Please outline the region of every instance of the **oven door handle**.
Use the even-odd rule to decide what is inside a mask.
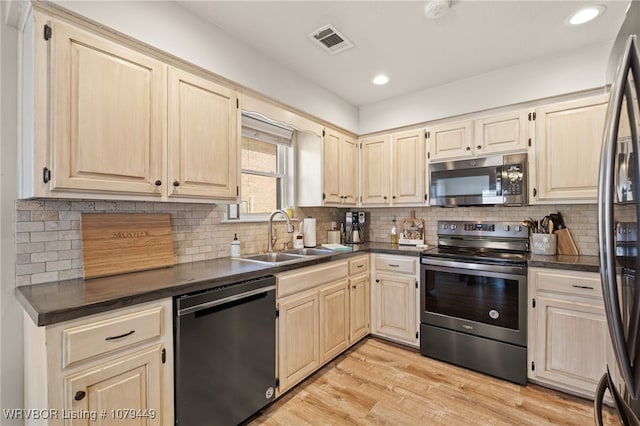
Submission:
[[[526,275],[526,266],[500,265],[480,263],[472,263],[431,258],[422,258],[421,263],[422,267],[433,270],[437,270],[437,267],[452,268],[486,272],[493,272],[507,274]]]

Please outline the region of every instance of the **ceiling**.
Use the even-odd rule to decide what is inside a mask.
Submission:
[[[522,64],[547,57],[565,54],[569,51],[614,40],[623,19],[628,0],[565,1],[547,0],[530,1],[454,0],[446,15],[436,20],[427,19],[424,12],[425,1],[209,1],[197,0],[178,3],[280,64],[358,107],[419,90],[437,86],[506,67]],[[332,24],[356,46],[333,56],[309,39],[309,34],[327,24]],[[583,6],[594,3],[607,6],[605,13],[592,22],[576,27],[569,27],[563,23],[571,13]],[[392,80],[386,86],[375,86],[370,82],[377,73],[386,73]]]

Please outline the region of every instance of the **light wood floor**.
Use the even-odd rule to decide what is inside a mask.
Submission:
[[[252,426],[267,425],[405,425],[594,425],[592,402],[534,385],[521,386],[424,357],[415,351],[374,338],[367,338],[334,360],[268,407],[248,424]],[[605,415],[606,425],[619,424],[611,408]]]

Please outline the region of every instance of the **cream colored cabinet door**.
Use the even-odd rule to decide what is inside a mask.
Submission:
[[[95,418],[70,419],[69,425],[108,425],[115,424],[138,425],[164,425],[168,419],[164,420],[162,402],[161,357],[162,345],[156,345],[146,349],[133,353],[104,364],[99,364],[89,369],[64,378],[64,396],[65,410],[69,413],[95,413]]]
[[[424,131],[421,129],[400,133],[392,134],[392,174],[391,178],[392,184],[392,201],[392,205],[424,203],[426,200],[425,189],[425,161],[424,148],[425,142],[424,135]]]
[[[528,119],[526,110],[519,110],[508,113],[483,118],[475,119],[475,146],[474,151],[476,155],[500,153],[506,153],[514,151],[522,151],[528,149],[528,134],[527,129]]]
[[[320,365],[319,338],[320,334],[319,321],[319,300],[317,291],[297,296],[292,296],[279,303],[278,334],[278,374],[280,382],[279,386],[280,392],[283,392],[304,378]]]
[[[358,142],[354,139],[348,137],[342,134],[329,129],[325,129],[323,162],[324,188],[324,204],[356,205],[358,197]]]
[[[359,172],[358,145],[358,141],[351,138],[345,137],[341,145],[340,165],[341,171],[340,175],[341,177],[340,185],[341,183],[342,204],[356,206],[358,199],[358,180]]]
[[[470,157],[474,155],[473,144],[473,122],[470,120],[450,123],[445,123],[427,128],[427,143],[429,147],[428,154],[429,159],[433,162],[448,159]]]
[[[361,206],[378,205],[388,205],[390,188],[389,184],[390,172],[390,135],[382,135],[384,136],[373,137],[362,140],[361,159],[362,168],[361,169]]]
[[[341,160],[340,153],[341,135],[326,128],[323,143],[323,179],[324,183],[323,190],[323,198],[325,204],[339,204],[343,201],[341,191],[340,178]]]
[[[132,194],[161,196],[163,192],[163,143],[165,76],[162,63],[137,52],[84,31],[53,20],[50,52],[51,80],[49,86],[52,106],[49,112],[52,157],[50,190],[58,190]]]
[[[602,143],[607,102],[605,96],[597,96],[582,100],[555,104],[536,109],[535,127],[536,141],[535,145],[537,162],[536,171],[537,182],[533,191],[534,199],[541,201],[572,201],[595,202],[597,198],[598,175],[600,154]]]
[[[334,357],[345,350],[349,345],[349,289],[347,280],[340,280],[342,281],[321,288],[319,292],[320,352],[320,362],[322,363]]]
[[[415,343],[416,324],[415,277],[389,274],[376,274],[376,315],[375,332],[378,334],[411,343]]]
[[[353,343],[365,336],[369,334],[370,326],[370,280],[368,275],[362,275],[355,278],[350,278],[349,282],[350,290],[350,301],[349,342]]]
[[[535,317],[535,347],[533,371],[534,377],[592,397],[595,391],[598,381],[606,370],[610,354],[609,335],[603,306],[589,304],[582,301],[570,301],[539,294],[536,298]]]
[[[169,68],[169,101],[168,130],[169,164],[168,177],[169,197],[189,197],[236,200],[238,195],[238,186],[237,97],[234,91],[212,82],[177,69]]]

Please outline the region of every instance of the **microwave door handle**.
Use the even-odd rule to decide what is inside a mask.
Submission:
[[[607,109],[602,153],[600,167],[598,198],[598,225],[600,264],[603,298],[609,331],[615,355],[620,368],[620,372],[630,391],[635,394],[636,390],[634,374],[626,343],[620,309],[616,278],[616,269],[615,260],[610,254],[615,253],[613,204],[614,196],[614,173],[615,155],[617,144],[617,135],[624,90],[628,74],[633,62],[637,63],[636,37],[632,35],[628,39],[618,72],[612,87],[612,91]],[[635,61],[631,60],[635,55]]]

